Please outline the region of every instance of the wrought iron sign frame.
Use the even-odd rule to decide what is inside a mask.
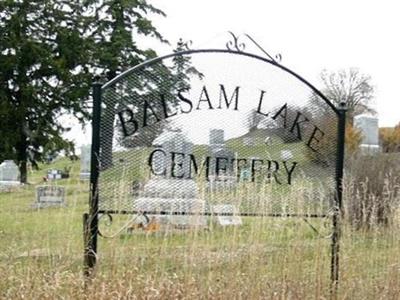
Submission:
[[[106,215],[111,223],[112,219],[111,214],[129,214],[133,213],[152,214],[171,214],[171,212],[150,212],[121,211],[99,210],[99,201],[98,185],[99,173],[100,143],[100,132],[102,93],[106,88],[119,81],[125,77],[139,69],[166,59],[181,55],[188,55],[198,53],[222,53],[240,55],[253,58],[272,65],[290,74],[307,86],[327,104],[337,116],[337,133],[336,156],[335,183],[336,194],[335,194],[332,214],[331,255],[331,294],[336,295],[338,287],[339,277],[339,245],[341,228],[340,223],[342,208],[342,187],[344,160],[345,132],[346,108],[343,103],[337,107],[315,87],[301,76],[280,63],[282,56],[279,54],[272,56],[259,45],[250,35],[246,34],[239,36],[229,32],[231,38],[226,44],[226,49],[190,49],[191,42],[184,44],[185,51],[176,52],[149,60],[134,67],[124,72],[105,84],[94,82],[92,95],[93,99],[91,164],[89,209],[89,213],[84,214],[84,228],[85,250],[84,257],[85,275],[90,276],[96,264],[97,252],[97,237],[102,235],[99,230],[99,218]],[[306,218],[312,218],[327,217],[327,215],[311,214],[300,215],[298,214],[261,214],[241,213],[242,216],[298,217]],[[265,57],[256,54],[245,52],[246,45],[242,40],[243,37],[247,39],[263,53]],[[210,216],[216,214],[205,211],[202,215]],[[178,215],[190,214],[179,212]]]

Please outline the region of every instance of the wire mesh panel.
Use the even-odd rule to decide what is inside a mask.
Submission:
[[[156,214],[211,214],[215,206],[221,214],[225,204],[228,214],[233,210],[242,215],[327,215],[332,207],[335,193],[335,176],[337,137],[337,116],[335,110],[313,89],[294,74],[274,62],[242,52],[205,50],[183,52],[150,61],[127,72],[103,87],[100,138],[99,210],[111,212],[146,212]]]

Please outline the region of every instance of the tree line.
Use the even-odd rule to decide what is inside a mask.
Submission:
[[[59,122],[59,117],[64,114],[72,114],[82,123],[90,118],[90,106],[89,97],[91,84],[95,76],[110,80],[129,67],[156,56],[155,50],[141,48],[137,41],[139,36],[152,38],[164,43],[168,43],[153,24],[150,18],[157,15],[165,17],[165,13],[144,0],[125,1],[121,0],[40,0],[36,1],[18,0],[0,1],[0,136],[2,140],[0,144],[0,161],[13,158],[20,166],[21,182],[27,183],[27,163],[31,162],[35,166],[46,155],[62,150],[66,151],[67,155],[73,153],[74,144],[64,139],[62,134],[70,129]]]
[[[165,13],[145,0],[45,0],[30,1],[26,0],[2,0],[0,5],[0,161],[13,158],[20,166],[21,182],[27,183],[27,162],[34,166],[46,156],[64,150],[67,155],[75,153],[73,143],[64,139],[62,134],[71,129],[59,122],[61,115],[70,114],[76,117],[82,124],[90,118],[90,88],[94,77],[102,78],[104,82],[110,80],[125,70],[146,60],[158,56],[154,50],[141,47],[138,42],[139,37],[153,38],[161,43],[169,44],[152,22],[151,17],[158,16],[166,17]],[[334,103],[345,101],[349,108],[350,123],[355,114],[371,111],[370,102],[373,97],[373,87],[369,77],[353,69],[348,71],[330,72],[325,71],[321,73],[324,94]],[[203,75],[191,66],[189,58],[176,55],[173,61],[174,65],[172,69],[160,69],[153,76],[154,80],[168,75],[169,82],[163,86],[165,95],[171,94],[174,87],[180,89],[189,88],[188,75]],[[161,127],[146,133],[147,139],[135,137],[123,142],[127,144],[149,143],[162,129]],[[107,114],[114,116],[118,105],[105,97],[107,109],[104,113],[106,120],[113,122],[114,118],[107,118]],[[102,140],[102,150],[106,154],[111,151],[112,135]],[[391,136],[387,149],[397,148],[393,144],[397,136],[397,128],[394,134],[382,131],[382,136]],[[250,128],[256,128],[259,121],[255,119],[248,122]],[[180,41],[174,51],[184,50],[184,44]],[[103,161],[104,168],[112,162]],[[143,97],[153,97],[150,92]]]

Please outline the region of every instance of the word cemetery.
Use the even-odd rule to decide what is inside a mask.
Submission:
[[[206,180],[209,180],[210,173],[215,174],[217,179],[215,180],[227,180],[223,178],[219,178],[220,175],[227,175],[229,170],[237,169],[237,174],[240,174],[240,170],[246,167],[250,170],[251,181],[256,181],[256,178],[262,178],[270,180],[271,176],[277,184],[291,184],[295,168],[298,163],[290,161],[282,161],[242,158],[216,157],[207,156],[203,163],[199,163],[194,155],[177,152],[166,153],[163,149],[154,149],[149,156],[148,162],[152,174],[165,176],[167,172],[167,168],[158,169],[153,166],[160,165],[160,161],[165,161],[166,157],[170,157],[170,161],[166,162],[170,164],[170,178],[191,179],[195,176],[199,175],[199,169],[205,170],[204,173]],[[183,167],[184,163],[190,166],[187,173]],[[210,170],[213,165],[214,169]]]

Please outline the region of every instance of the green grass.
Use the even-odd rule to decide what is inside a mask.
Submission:
[[[83,257],[83,235],[82,214],[88,211],[88,183],[79,181],[79,162],[60,160],[52,165],[42,165],[40,170],[28,175],[31,184],[11,193],[0,193],[0,297],[6,299],[124,299],[129,298],[165,299],[178,298],[195,299],[199,298],[248,299],[266,298],[277,299],[314,299],[329,298],[330,254],[330,219],[307,219],[318,231],[319,235],[301,218],[243,218],[243,226],[223,228],[211,221],[207,229],[161,231],[151,234],[139,230],[130,235],[125,232],[112,239],[99,238],[99,249],[98,266],[94,279],[86,284],[82,275]],[[399,227],[397,222],[390,228],[375,228],[369,231],[354,231],[344,223],[340,254],[341,276],[338,299],[400,299],[400,244]],[[57,184],[65,186],[67,191],[67,207],[35,210],[30,207],[35,199],[35,186],[41,184],[48,168],[63,168],[71,165],[71,179],[57,180]],[[102,225],[102,231],[116,232],[131,216],[116,215],[113,225],[107,229]]]

